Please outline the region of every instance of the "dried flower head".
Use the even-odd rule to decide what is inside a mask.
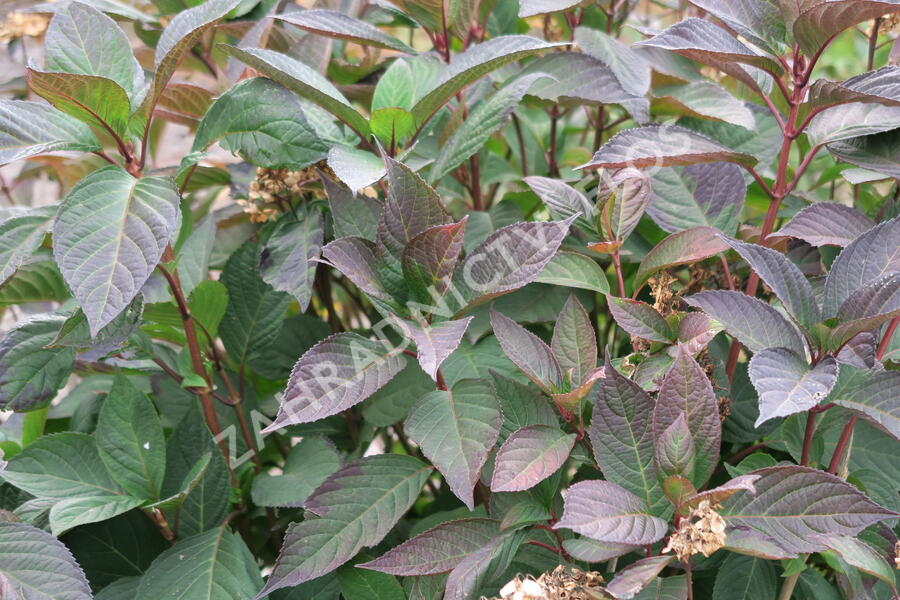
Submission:
[[[708,500],[703,500],[688,516],[680,522],[678,528],[670,537],[662,552],[674,551],[679,560],[683,562],[687,561],[692,555],[700,553],[707,557],[725,545],[725,522],[721,515],[715,510],[721,506],[712,506]]]
[[[49,23],[49,18],[45,15],[16,12],[12,12],[7,16],[6,21],[0,24],[0,40],[11,40],[27,36],[32,37],[37,37],[42,35],[46,30]]]
[[[896,569],[900,570],[900,541],[896,541],[894,549],[895,553],[894,561]]]
[[[545,573],[536,579],[530,576],[518,576],[509,582],[501,589],[499,598],[505,600],[591,600],[611,597],[601,586],[603,578],[599,572],[591,571],[583,571],[575,567],[567,567],[559,564],[551,573]]]

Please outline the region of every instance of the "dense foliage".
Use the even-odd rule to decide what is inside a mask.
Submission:
[[[214,600],[562,598],[779,600],[896,599],[900,492],[900,150],[900,67],[891,66],[899,0],[423,0],[324,0],[297,5],[281,0],[61,0],[48,4],[5,2],[0,110],[0,410],[0,597],[28,600]]]

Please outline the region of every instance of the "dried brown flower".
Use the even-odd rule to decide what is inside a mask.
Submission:
[[[499,597],[491,600],[590,600],[612,598],[602,587],[603,578],[599,572],[591,571],[583,571],[575,567],[568,567],[560,565],[550,573],[545,573],[536,579],[530,576],[518,576],[506,584],[500,591]]]
[[[707,557],[725,545],[725,521],[716,510],[719,506],[712,506],[708,500],[703,500],[688,516],[680,522],[678,528],[670,537],[662,552],[674,551],[680,561],[685,562],[693,555],[699,553]]]
[[[49,18],[45,15],[16,12],[12,12],[7,17],[5,22],[0,25],[0,40],[8,40],[15,39],[27,36],[32,37],[37,37],[42,35],[46,30],[49,23]]]

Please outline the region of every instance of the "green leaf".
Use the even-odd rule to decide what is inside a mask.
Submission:
[[[367,399],[362,405],[362,413],[366,421],[378,427],[387,427],[405,419],[411,407],[424,395],[434,390],[434,383],[431,377],[424,372],[416,361],[403,357],[404,366],[401,371],[384,386]]]
[[[496,91],[476,106],[442,146],[439,154],[429,173],[429,180],[434,183],[461,164],[467,159],[478,152],[495,132],[500,129],[519,103],[522,98],[535,81],[545,77],[541,72],[516,78],[513,82]]]
[[[59,541],[45,531],[20,523],[1,522],[0,527],[0,588],[13,597],[25,600],[37,599],[48,600],[90,600],[93,596],[84,574],[68,549]]]
[[[371,24],[334,10],[310,9],[301,11],[278,15],[277,18],[307,31],[325,36],[354,42],[359,44],[414,54],[415,50],[392,36],[385,33]]]
[[[192,317],[197,320],[213,339],[217,336],[219,326],[227,308],[228,300],[227,288],[219,281],[203,280],[193,291],[190,295],[188,302],[189,309]]]
[[[0,342],[0,407],[6,410],[27,411],[41,408],[48,405],[67,381],[74,365],[75,349],[66,347],[44,348],[54,340],[66,317],[57,314],[33,315],[19,322],[8,330]]]
[[[143,87],[143,70],[133,55],[128,38],[115,21],[92,6],[78,2],[68,2],[55,11],[44,40],[45,50],[44,60],[46,71],[102,77],[113,81],[131,97]]]
[[[427,306],[440,302],[450,286],[453,272],[462,249],[467,218],[465,217],[459,222],[446,225],[436,225],[428,228],[409,240],[402,252],[401,263],[404,280],[408,284],[413,297]],[[431,310],[425,309],[427,315]]]
[[[29,68],[26,73],[29,86],[35,93],[44,98],[61,111],[97,128],[108,130],[123,138],[127,135],[131,111],[130,102],[126,91],[117,83],[104,77],[63,73],[52,73]]]
[[[900,384],[900,373],[893,371],[871,371],[842,364],[837,382],[828,397],[828,401],[838,404],[862,415],[896,438],[900,441],[900,398],[897,394]]]
[[[56,207],[49,206],[30,210],[15,214],[0,222],[0,285],[7,281],[20,266],[25,263],[34,252],[39,248],[52,225],[52,221],[55,215]]]
[[[754,600],[762,598],[775,598],[779,585],[778,571],[772,561],[745,555],[735,554],[729,554],[716,574],[713,600]]]
[[[79,497],[61,500],[53,505],[49,515],[51,531],[56,536],[60,536],[65,532],[77,526],[107,520],[126,512],[141,505],[144,501],[140,498],[122,495],[105,495],[103,496],[95,496]]]
[[[377,223],[382,209],[382,201],[363,195],[357,195],[341,183],[334,182],[330,177],[323,175],[321,177],[327,194],[335,238],[350,237],[358,237],[374,242],[376,238]]]
[[[406,597],[402,587],[396,577],[387,574],[360,568],[355,565],[345,565],[336,571],[337,576],[343,597],[352,600],[394,600]]]
[[[366,150],[339,145],[335,145],[329,151],[327,163],[338,179],[352,190],[357,191],[372,185],[382,179],[385,174],[385,168],[384,161],[379,157]]]
[[[121,495],[122,491],[108,473],[99,455],[94,437],[83,433],[65,432],[42,437],[10,459],[2,477],[10,483],[38,497],[64,500],[74,498]]]
[[[352,107],[347,99],[324,77],[307,65],[284,54],[264,49],[242,49],[231,46],[223,46],[225,52],[296,93],[322,107],[352,128],[362,139],[366,139],[370,130],[368,122]]]
[[[93,172],[76,184],[63,201],[53,228],[54,252],[62,274],[85,313],[93,336],[125,308],[139,292],[160,260],[164,249],[178,229],[179,215],[179,194],[172,180],[164,177],[144,177],[137,180],[120,167],[111,165]]]
[[[586,27],[578,27],[575,31],[575,40],[579,48],[585,53],[601,61],[609,66],[616,78],[625,90],[635,96],[645,96],[650,87],[650,65],[638,52],[606,33],[599,30]]]
[[[496,37],[477,45],[471,46],[462,54],[455,56],[453,61],[440,72],[431,89],[411,109],[417,125],[420,129],[437,111],[461,90],[486,74],[507,64],[558,46],[532,37],[515,35]]]
[[[349,560],[364,546],[372,546],[378,544],[414,502],[432,469],[412,457],[392,454],[384,454],[359,459],[333,474],[307,501],[308,518],[299,523],[292,523],[287,530],[284,545],[262,594],[285,587],[298,585],[332,571]]]
[[[256,245],[248,241],[230,256],[222,273],[221,281],[227,289],[229,301],[219,328],[222,340],[230,356],[240,365],[252,365],[277,338],[281,325],[281,318],[291,301],[289,294],[276,291],[260,277],[258,265],[258,251]]]
[[[654,99],[652,105],[656,112],[664,114],[673,114],[711,119],[725,122],[753,130],[756,124],[753,113],[746,104],[718,85],[706,80],[658,87],[653,91]]]
[[[318,437],[304,437],[301,442],[292,448],[285,461],[281,474],[276,475],[265,473],[256,476],[253,481],[252,496],[254,504],[262,506],[283,507],[300,507],[319,485],[341,467],[341,456],[328,438]]]
[[[499,435],[502,416],[496,394],[489,383],[478,379],[465,379],[455,383],[450,391],[434,391],[424,396],[411,410],[405,424],[405,430],[443,475],[452,491],[470,510],[474,510],[474,488],[479,479],[484,464]]]
[[[0,287],[0,306],[11,304],[21,304],[35,302],[64,301],[71,297],[57,266],[50,253],[39,250],[30,262],[20,267],[12,277]]]
[[[569,379],[572,388],[583,382],[590,376],[597,366],[597,342],[594,327],[588,314],[574,294],[569,296],[560,313],[554,326],[551,342],[551,348],[564,373],[571,373]]]
[[[591,290],[603,293],[609,293],[609,285],[605,274],[597,262],[588,256],[576,252],[565,250],[559,250],[547,264],[534,281],[538,282],[561,286]]]
[[[254,558],[240,537],[224,525],[180,541],[157,557],[142,578],[134,600],[157,600],[168,597],[189,600],[245,600],[254,596],[263,584]]]
[[[635,275],[634,285],[636,289],[644,285],[647,280],[656,273],[664,269],[683,264],[690,263],[705,259],[727,250],[728,246],[723,240],[718,237],[718,232],[714,228],[701,226],[674,233],[665,238],[646,254],[641,262]]]
[[[652,199],[646,211],[660,227],[671,233],[699,226],[710,226],[731,236],[738,227],[746,193],[746,186],[741,168],[731,163],[717,162],[684,167],[668,167],[655,170],[652,174]]]
[[[631,335],[652,341],[670,343],[675,336],[665,318],[655,309],[645,302],[612,296],[608,296],[609,311],[618,325]]]
[[[156,45],[154,62],[155,74],[142,103],[133,113],[131,126],[132,130],[140,132],[144,129],[154,106],[187,52],[196,44],[207,30],[218,20],[222,18],[239,5],[242,0],[207,0],[197,6],[178,12],[165,28]]]
[[[260,272],[262,279],[276,290],[289,293],[298,301],[301,311],[306,311],[313,294],[313,286],[324,235],[324,220],[319,210],[308,205],[301,205],[295,212],[279,219],[269,237],[261,249]]]
[[[100,411],[96,435],[99,454],[110,474],[129,494],[145,500],[159,500],[165,470],[165,441],[161,424],[155,409],[147,396],[137,389],[125,375],[119,373],[114,380],[113,385]]]
[[[272,80],[263,78],[254,78],[242,81],[218,97],[206,113],[197,129],[192,151],[196,152],[205,150],[216,141],[220,141],[223,147],[239,154],[247,161],[259,167],[302,169],[325,158],[329,146],[317,136],[315,130],[307,121],[301,103],[295,94]]]
[[[74,151],[87,152],[98,151],[103,148],[88,126],[76,119],[60,112],[43,103],[2,99],[0,103],[0,164],[4,164],[44,153],[60,151]]]

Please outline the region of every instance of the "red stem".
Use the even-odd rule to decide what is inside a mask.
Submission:
[[[830,474],[836,474],[858,417],[855,415],[849,419],[842,432],[835,448],[828,470]]]
[[[900,316],[896,316],[890,323],[876,350],[876,360],[882,361],[890,344],[892,338],[900,323]]]
[[[811,411],[807,411],[807,418],[801,457],[801,465],[808,466],[811,446],[812,441],[815,430],[815,423],[816,415]]]

